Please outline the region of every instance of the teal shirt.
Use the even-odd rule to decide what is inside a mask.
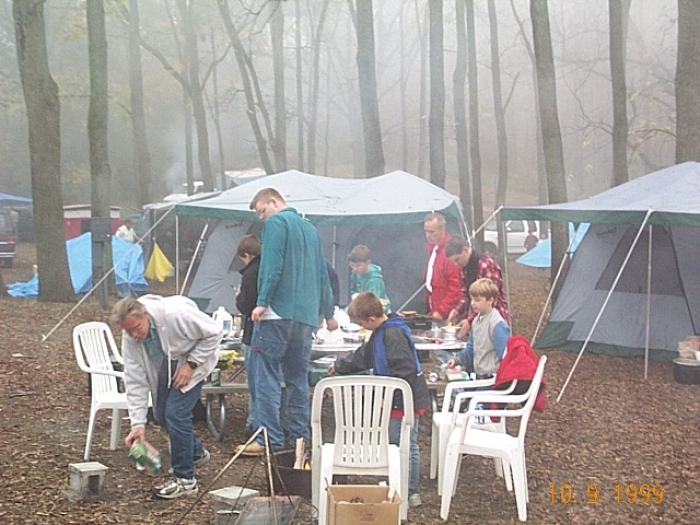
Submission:
[[[328,319],[332,318],[334,313],[333,299],[320,236],[314,226],[300,216],[294,208],[287,207],[270,216],[264,223],[261,236],[262,246],[258,279],[258,306],[270,307],[283,319],[287,319],[313,326],[318,326],[321,318]]]
[[[366,292],[371,292],[379,298],[383,303],[385,312],[390,312],[390,302],[386,293],[385,284],[383,279],[382,268],[375,264],[370,264],[367,272],[363,274],[351,273],[351,287],[350,292],[351,296],[357,293]]]

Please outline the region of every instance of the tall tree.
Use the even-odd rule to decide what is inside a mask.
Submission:
[[[141,206],[153,201],[151,160],[145,122],[141,49],[139,0],[129,0],[129,74],[130,96],[130,114],[132,125],[132,138],[135,170],[140,184],[139,202]]]
[[[509,172],[508,155],[508,143],[505,118],[505,106],[503,100],[501,80],[500,53],[497,13],[494,0],[487,0],[490,27],[491,61],[492,85],[494,104],[494,113],[497,133],[498,155],[498,179],[495,204],[496,208],[505,204]],[[506,242],[499,242],[500,246],[505,247]]]
[[[375,65],[375,50],[373,6],[372,0],[357,0],[357,21],[356,28],[358,47],[357,58],[363,133],[365,157],[365,178],[385,174],[385,161],[379,111]]]
[[[552,49],[548,7],[548,0],[531,0],[530,6],[537,77],[538,95],[545,162],[548,184],[549,202],[553,204],[567,201],[563,150],[557,103],[556,77]],[[553,280],[568,246],[568,227],[566,223],[552,223],[552,260],[551,271]]]
[[[420,44],[419,105],[419,135],[418,154],[417,173],[419,177],[426,179],[426,151],[428,148],[427,104],[427,93],[428,89],[427,80],[428,76],[427,72],[428,68],[428,45],[427,43],[429,30],[427,28],[429,25],[429,8],[426,9],[423,17],[419,11],[419,1],[415,1],[416,16],[418,23],[418,27]]]
[[[285,83],[283,46],[284,16],[281,0],[268,0],[268,4],[271,10],[270,27],[273,60],[274,86],[275,130],[274,137],[271,144],[276,163],[277,172],[286,171],[287,167],[286,138],[286,124]],[[304,111],[300,106],[299,111]]]
[[[469,137],[472,180],[473,201],[474,205],[473,214],[475,227],[481,226],[484,221],[480,147],[479,146],[479,112],[477,56],[476,51],[476,36],[474,8],[474,0],[466,0],[466,5],[468,65],[469,107]],[[479,246],[483,246],[483,228],[476,238]]]
[[[469,169],[468,141],[465,93],[467,70],[467,41],[465,21],[466,16],[465,9],[465,0],[455,0],[456,39],[457,39],[455,70],[453,76],[453,97],[458,176],[461,200],[468,224],[473,227],[471,191],[471,185]]]
[[[111,208],[110,203],[111,177],[108,156],[109,149],[108,138],[108,86],[107,47],[104,4],[104,0],[87,0],[87,18],[90,84],[90,94],[88,114],[88,130],[91,179],[92,246],[92,281],[94,286],[99,284],[98,296],[102,309],[108,309],[107,295],[108,295],[107,283],[102,283],[106,270],[112,266],[112,249],[110,239],[100,239],[96,225],[98,220],[104,224],[109,221]]]
[[[444,124],[445,100],[444,72],[443,25],[443,0],[429,0],[430,28],[430,103],[429,126],[430,176],[431,182],[441,188],[445,187]]]
[[[212,191],[214,187],[214,180],[211,167],[209,139],[206,114],[204,103],[202,84],[200,78],[200,64],[198,46],[198,37],[195,24],[196,17],[195,0],[177,0],[185,38],[185,50],[187,73],[187,93],[191,101],[197,136],[197,153],[201,179],[205,191]]]
[[[627,113],[626,60],[626,47],[629,16],[630,0],[609,0],[609,19],[610,63],[612,86],[613,112],[613,141],[612,145],[613,165],[613,182],[615,186],[628,182],[629,178],[628,169],[627,150],[629,127]]]
[[[678,0],[678,40],[676,74],[675,84],[676,90],[676,162],[695,161],[700,161],[700,62],[698,58],[700,51],[700,4],[694,0]]]
[[[62,194],[60,176],[61,169],[60,156],[60,107],[58,95],[58,87],[51,74],[48,63],[44,9],[45,0],[13,0],[13,14],[17,57],[27,114],[33,203],[36,210],[42,210],[34,215],[37,257],[37,262],[40,274],[38,301],[69,302],[75,299],[69,272],[63,224]]]
[[[316,151],[318,111],[320,84],[320,68],[321,46],[323,31],[327,15],[330,0],[324,0],[322,5],[317,24],[314,32],[313,59],[311,89],[311,93],[309,99],[310,114],[308,128],[308,161],[307,165],[310,173],[316,173]]]
[[[295,48],[296,70],[297,126],[297,166],[300,171],[304,171],[305,150],[304,137],[303,83],[302,50],[301,10],[301,0],[295,0]],[[313,169],[309,167],[309,172],[313,174]]]

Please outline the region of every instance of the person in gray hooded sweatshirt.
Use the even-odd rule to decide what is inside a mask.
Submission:
[[[223,333],[221,326],[208,315],[200,311],[193,301],[183,296],[162,297],[155,295],[145,295],[139,298],[128,297],[116,302],[113,311],[113,318],[123,328],[122,345],[128,410],[132,428],[124,443],[129,447],[139,440],[145,440],[149,393],[152,397],[155,418],[167,431],[170,442],[172,477],[152,490],[155,497],[169,499],[198,494],[198,489],[194,468],[205,464],[209,459],[209,454],[194,433],[192,411],[200,395],[204,380],[218,364],[219,348]]]

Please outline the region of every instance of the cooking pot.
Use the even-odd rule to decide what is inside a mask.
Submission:
[[[457,326],[447,326],[442,328],[442,338],[444,342],[453,342],[456,340]]]
[[[684,359],[680,358],[674,360],[674,378],[676,382],[683,384],[700,384],[700,361],[689,359]]]

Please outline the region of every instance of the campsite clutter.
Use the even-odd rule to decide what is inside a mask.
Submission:
[[[294,170],[261,178],[223,192],[217,196],[177,204],[175,210],[178,219],[195,217],[209,221],[213,230],[207,241],[198,269],[191,284],[188,295],[209,312],[222,304],[228,312],[235,312],[234,297],[240,282],[240,266],[236,259],[236,248],[241,237],[246,234],[260,235],[261,223],[248,207],[254,195],[262,188],[275,187],[289,204],[319,229],[325,254],[337,272],[342,283],[350,282],[350,269],[344,259],[354,246],[364,243],[371,251],[373,261],[390,271],[384,275],[387,296],[391,298],[393,308],[397,309],[421,287],[426,262],[415,254],[422,254],[423,240],[422,222],[428,213],[438,211],[446,217],[448,231],[465,234],[466,228],[461,202],[458,197],[418,177],[399,171],[370,179],[344,179],[311,175]],[[342,287],[340,304],[348,304],[350,300],[348,287]],[[414,304],[421,305],[421,295]]]

